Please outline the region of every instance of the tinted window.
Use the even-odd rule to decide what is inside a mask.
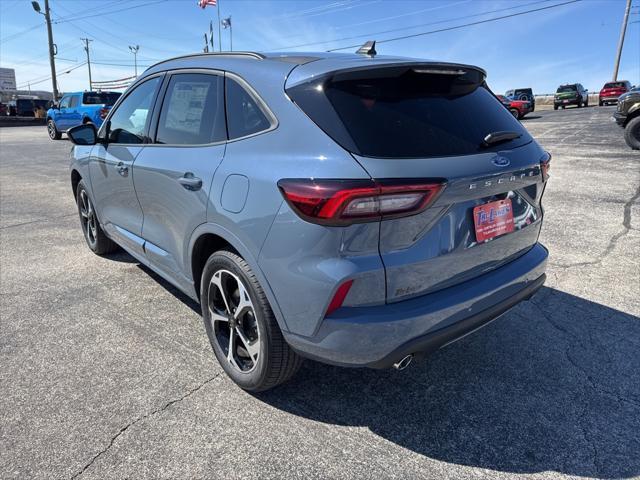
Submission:
[[[443,70],[441,74],[436,66],[396,67],[343,73],[325,80],[292,88],[289,92],[293,99],[320,127],[346,149],[366,156],[383,157],[424,157],[462,155],[483,151],[482,143],[487,134],[499,131],[514,131],[521,134],[520,138],[491,148],[510,148],[531,141],[526,131],[483,84],[483,75],[477,71]]]
[[[69,107],[70,98],[72,98],[69,96],[64,96],[61,100],[59,106],[60,109],[67,108]]]
[[[161,80],[161,77],[155,77],[137,86],[118,106],[112,115],[110,119],[109,141],[115,143],[135,144],[144,142],[150,111],[156,92]]]
[[[561,86],[557,89],[557,93],[564,93],[571,92],[575,92],[577,89],[576,85],[564,85],[566,86]]]
[[[74,108],[78,106],[78,99],[79,99],[77,95],[73,96],[72,96],[69,103],[69,108]]]
[[[224,121],[224,107],[222,93],[223,78],[217,75],[201,74],[178,74],[172,76],[163,102],[155,143],[187,145],[206,144],[226,140],[226,135]]]
[[[229,139],[239,138],[259,132],[270,128],[271,124],[266,116],[259,106],[258,102],[240,85],[232,79],[226,78],[226,96],[227,124]]]
[[[109,106],[113,106],[117,100],[121,95],[121,93],[115,92],[85,92],[83,95],[83,104],[87,105],[102,104]]]

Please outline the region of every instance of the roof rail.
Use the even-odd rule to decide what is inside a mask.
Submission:
[[[262,60],[268,58],[262,54],[257,52],[241,51],[231,51],[229,52],[206,52],[187,54],[169,58],[156,63],[148,67],[145,71],[150,69],[158,65],[168,62],[180,59],[193,57],[210,56],[233,57],[248,57],[253,58],[258,60]]]

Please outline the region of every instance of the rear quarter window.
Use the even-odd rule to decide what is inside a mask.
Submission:
[[[236,81],[228,76],[226,79],[226,109],[228,136],[230,140],[249,136],[271,128],[271,122],[261,107],[260,102]]]

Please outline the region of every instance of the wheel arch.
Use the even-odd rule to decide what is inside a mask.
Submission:
[[[630,121],[639,116],[640,116],[640,103],[639,103],[635,105],[629,110],[629,112],[625,120],[624,126],[626,127],[626,126]]]
[[[213,252],[223,249],[229,249],[244,259],[255,274],[268,300],[275,317],[282,331],[289,331],[277,301],[267,280],[259,266],[256,258],[240,239],[231,232],[223,227],[215,224],[208,223],[199,226],[193,233],[189,243],[185,265],[190,266],[194,289],[198,299],[200,298],[200,284],[205,263]]]

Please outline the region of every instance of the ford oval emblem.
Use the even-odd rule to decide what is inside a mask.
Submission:
[[[496,156],[492,161],[493,164],[500,167],[505,167],[510,165],[510,161],[508,158],[500,156]]]

